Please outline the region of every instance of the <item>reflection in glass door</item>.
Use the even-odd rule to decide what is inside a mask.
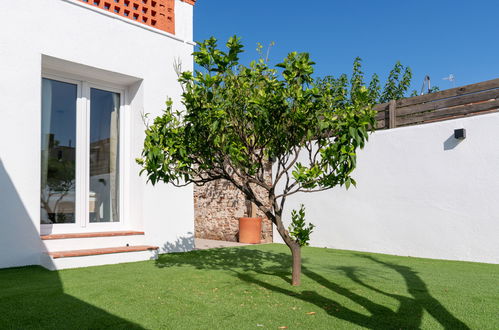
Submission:
[[[76,223],[75,211],[76,199],[75,193],[76,177],[76,117],[77,85],[43,78],[42,83],[42,107],[41,152],[41,224]]]
[[[90,88],[90,125],[89,129],[90,135],[89,176],[89,219],[90,223],[106,222],[119,222],[119,216],[119,120],[120,94],[99,89]]]

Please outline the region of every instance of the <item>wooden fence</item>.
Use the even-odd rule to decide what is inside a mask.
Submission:
[[[377,121],[377,129],[383,129],[420,124],[457,118],[461,117],[481,114],[499,111],[499,78],[491,80],[423,95],[399,100],[376,105],[374,108],[378,113],[376,117]]]

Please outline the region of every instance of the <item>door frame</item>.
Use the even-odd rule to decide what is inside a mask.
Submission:
[[[61,74],[57,72],[43,70],[41,78],[49,79],[77,85],[76,116],[76,147],[75,160],[76,164],[75,177],[75,223],[63,224],[40,224],[40,235],[55,233],[68,233],[121,230],[125,228],[126,220],[126,201],[128,190],[128,171],[127,160],[130,159],[127,146],[129,142],[127,137],[129,119],[128,93],[125,87],[99,81],[94,81],[81,77]],[[119,155],[118,165],[119,169],[118,176],[119,186],[118,190],[119,198],[118,202],[119,216],[119,222],[110,222],[90,223],[89,214],[89,201],[90,173],[89,169],[90,145],[90,110],[91,104],[90,93],[93,88],[120,94],[120,107],[118,111],[119,119],[118,123]]]

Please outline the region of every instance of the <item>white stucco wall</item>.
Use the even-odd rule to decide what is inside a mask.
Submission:
[[[365,149],[358,153],[358,166],[353,175],[358,185],[348,191],[343,188],[337,188],[324,192],[291,196],[287,204],[286,219],[290,219],[290,210],[299,208],[300,202],[306,206],[307,220],[317,226],[312,236],[311,246],[384,253],[395,255],[499,263],[499,129],[499,113],[375,132],[371,137]],[[455,128],[466,128],[468,137],[460,142],[452,137]],[[280,240],[279,234],[275,233],[276,242]]]
[[[70,0],[46,0],[42,1],[0,1],[1,18],[0,23],[0,207],[0,268],[38,263],[40,248],[39,234],[40,228],[40,166],[41,86],[42,66],[54,62],[61,70],[67,69],[81,74],[83,79],[92,79],[95,73],[100,80],[121,84],[130,94],[128,146],[130,156],[127,163],[128,196],[126,200],[125,229],[145,230],[147,243],[160,246],[175,244],[181,237],[184,244],[193,232],[193,200],[191,187],[179,189],[159,184],[155,187],[145,183],[145,177],[138,177],[139,168],[133,160],[139,155],[142,147],[144,126],[141,113],[150,113],[152,117],[161,113],[167,96],[172,96],[178,105],[180,90],[173,68],[174,59],[180,59],[184,70],[192,68],[192,6],[177,0],[179,15],[176,19],[177,36],[173,37],[116,17],[100,13],[89,6]]]

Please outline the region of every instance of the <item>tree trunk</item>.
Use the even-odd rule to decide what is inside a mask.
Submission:
[[[277,228],[276,228],[278,232],[284,241],[291,251],[292,257],[292,286],[299,286],[301,283],[301,248],[299,244],[290,236],[288,231],[285,228],[282,222],[281,214],[276,214],[274,217],[274,222]]]
[[[297,244],[294,246],[290,247],[292,254],[292,285],[295,286],[299,286],[301,283],[301,247]]]

